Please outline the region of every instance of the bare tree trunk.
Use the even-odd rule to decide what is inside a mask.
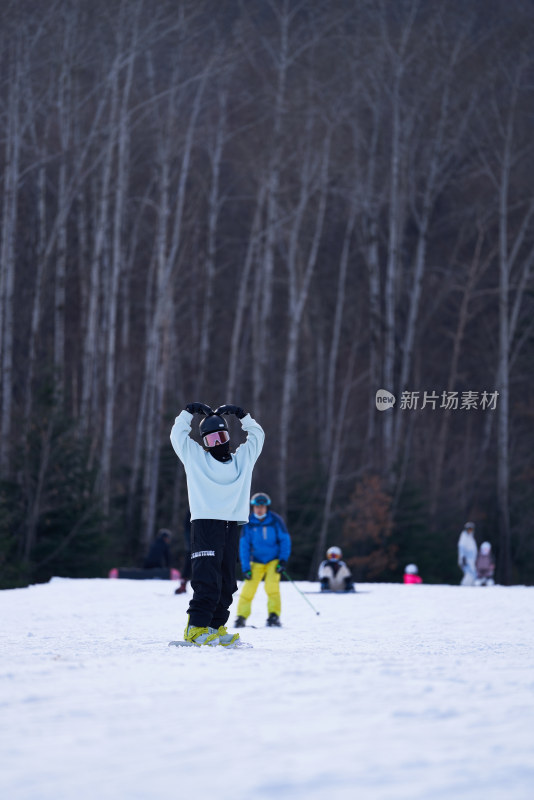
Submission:
[[[332,413],[335,406],[335,396],[337,389],[336,379],[337,375],[342,326],[345,307],[347,277],[350,248],[356,216],[356,203],[354,197],[351,202],[345,232],[339,266],[336,296],[336,302],[333,320],[333,328],[327,360],[325,386],[326,384],[326,392],[324,426],[323,445],[322,449],[323,463],[325,468],[329,461],[333,438],[333,433],[336,416]]]
[[[76,210],[76,220],[78,243],[77,258],[77,266],[79,278],[80,303],[82,308],[87,308],[87,269],[88,243],[87,214],[85,194],[83,190],[80,190],[77,195]],[[73,371],[72,416],[75,420],[78,418],[80,407],[79,388],[79,371],[77,367]],[[84,315],[81,315],[77,344],[78,362],[80,361],[81,349],[85,336],[84,327]]]
[[[108,231],[109,203],[111,179],[115,146],[115,130],[110,128],[106,144],[97,214],[95,221],[94,243],[90,269],[89,296],[82,365],[82,391],[80,415],[82,433],[87,434],[91,424],[91,409],[94,404],[95,376],[98,348],[98,329],[100,297],[100,278],[104,248]],[[109,120],[115,120],[117,113],[119,60],[117,56],[112,68],[111,83],[111,95],[109,111]]]
[[[238,384],[237,377],[240,364],[240,345],[248,298],[248,286],[251,272],[257,252],[265,195],[265,185],[260,177],[257,196],[256,206],[249,236],[243,269],[241,275],[234,315],[230,351],[228,365],[228,374],[226,388],[226,396],[230,403],[235,396]],[[253,413],[257,413],[256,408]]]
[[[72,114],[71,101],[71,92],[68,57],[69,41],[69,31],[65,31],[65,51],[58,83],[58,95],[57,100],[60,131],[61,153],[58,182],[58,215],[60,219],[58,226],[57,241],[57,249],[55,262],[54,303],[54,364],[55,380],[54,391],[57,410],[62,410],[64,400],[65,378],[65,312],[66,290],[67,234],[68,213],[61,211],[69,204],[67,196],[67,160],[71,137]]]
[[[321,525],[313,557],[310,565],[309,580],[313,581],[317,579],[317,571],[320,562],[324,557],[328,531],[337,484],[340,476],[340,464],[343,453],[344,433],[342,426],[338,425],[333,430],[333,436],[330,448],[330,459],[327,471],[327,480]],[[354,382],[354,365],[359,336],[355,336],[352,342],[347,364],[347,373],[344,381],[339,404],[339,417],[343,419],[346,415],[351,394],[357,384],[368,377],[368,373],[360,376],[358,380]]]
[[[409,42],[418,6],[418,2],[413,2],[410,7],[407,19],[401,31],[398,46],[392,45],[388,31],[389,23],[387,5],[380,4],[380,22],[384,47],[389,53],[393,71],[391,94],[391,136],[390,181],[388,220],[388,249],[384,290],[385,304],[385,312],[383,386],[386,390],[393,392],[395,385],[395,370],[396,354],[395,349],[396,327],[396,284],[398,280],[400,268],[400,241],[402,226],[402,209],[400,180],[403,137],[401,122],[402,103],[401,86],[410,49]],[[395,457],[394,447],[393,414],[385,413],[383,421],[383,461],[390,481]]]
[[[363,197],[358,198],[364,211],[361,215],[364,255],[367,268],[369,287],[369,368],[370,372],[367,433],[366,438],[367,462],[372,463],[375,468],[383,469],[382,451],[377,442],[376,407],[376,392],[381,387],[382,341],[381,284],[379,245],[379,201],[380,193],[376,188],[378,164],[377,155],[379,139],[381,108],[379,98],[371,97],[368,103],[373,122],[369,146],[362,159],[366,170],[366,178],[363,184]],[[355,151],[363,137],[357,128],[354,135]]]
[[[4,177],[4,192],[2,212],[2,242],[0,254],[0,262],[2,295],[0,301],[2,312],[0,319],[0,350],[2,357],[1,371],[2,375],[0,437],[0,477],[6,478],[10,474],[11,462],[11,447],[13,380],[14,307],[15,257],[15,235],[17,220],[18,188],[21,139],[20,106],[20,68],[18,61],[13,66],[8,95]]]
[[[260,417],[264,385],[269,369],[269,329],[272,306],[275,253],[276,242],[279,235],[278,227],[279,223],[278,196],[280,177],[280,166],[282,149],[281,134],[286,93],[287,73],[289,65],[289,35],[290,17],[288,0],[283,0],[283,5],[279,15],[280,31],[279,48],[277,52],[277,85],[273,113],[272,152],[268,170],[267,187],[267,210],[264,249],[260,275],[261,287],[257,297],[261,298],[256,330],[255,354],[252,364],[253,378],[253,399],[254,413]]]
[[[24,394],[24,429],[27,433],[32,412],[33,398],[33,379],[35,371],[36,355],[36,346],[39,326],[42,296],[45,260],[46,226],[46,168],[42,165],[39,170],[37,183],[38,189],[37,205],[38,209],[38,238],[36,258],[36,264],[35,287],[33,299],[28,350],[28,365],[26,375],[26,386]]]
[[[62,223],[58,229],[57,252],[55,263],[55,269],[54,328],[54,336],[55,398],[57,409],[62,409],[64,400],[65,347],[65,298],[67,247],[67,217],[62,215]],[[66,200],[66,164],[62,159],[59,170],[58,193],[58,205],[62,207]],[[63,159],[65,158],[67,144],[63,143]]]
[[[101,483],[104,514],[109,514],[111,483],[111,466],[114,430],[114,417],[116,393],[115,376],[116,368],[117,312],[120,277],[124,259],[123,232],[125,207],[128,188],[129,166],[129,135],[128,106],[137,46],[137,20],[135,20],[123,89],[117,127],[117,171],[115,177],[115,193],[111,274],[108,289],[107,342],[106,355],[104,429],[101,456]],[[137,5],[138,13],[141,7]]]
[[[203,285],[204,291],[203,309],[201,322],[197,380],[197,396],[201,397],[205,387],[205,373],[209,354],[210,334],[211,327],[210,323],[213,313],[213,294],[216,272],[216,239],[218,219],[221,200],[219,187],[221,162],[226,132],[226,120],[227,90],[225,88],[219,92],[219,115],[213,150],[211,154],[211,171],[212,177],[208,205],[207,255]]]
[[[210,67],[209,63],[199,79],[187,126],[176,194],[176,204],[170,241],[168,239],[169,197],[169,183],[171,148],[170,138],[162,145],[162,194],[158,225],[156,290],[154,314],[150,331],[147,352],[146,379],[148,383],[147,422],[147,432],[144,479],[143,484],[143,542],[146,546],[152,538],[156,515],[157,486],[159,478],[159,447],[161,432],[161,416],[166,377],[166,357],[164,349],[164,339],[169,317],[169,295],[171,278],[177,266],[178,254],[182,238],[183,218],[194,136]]]
[[[49,467],[51,448],[51,444],[54,421],[52,416],[50,416],[48,425],[41,437],[41,447],[40,460],[37,480],[34,493],[30,500],[27,521],[23,558],[27,565],[29,564],[35,544],[37,527],[41,509],[41,500],[45,483],[46,474]]]
[[[479,275],[480,256],[484,237],[483,231],[479,230],[474,254],[469,266],[466,284],[463,291],[458,314],[458,321],[454,337],[452,354],[447,385],[447,393],[454,391],[458,375],[458,366],[464,334],[468,319],[469,304]],[[430,516],[435,518],[442,479],[442,475],[445,458],[451,410],[444,407],[442,412],[435,453],[434,469],[432,475],[430,495]]]
[[[128,531],[133,527],[134,519],[134,508],[138,493],[138,486],[141,469],[142,450],[145,439],[145,433],[147,421],[146,412],[148,389],[147,381],[145,380],[142,387],[141,395],[137,417],[134,450],[131,465],[126,516]]]
[[[323,230],[328,188],[328,174],[330,151],[330,134],[326,134],[322,157],[319,182],[319,196],[313,237],[304,272],[299,284],[297,275],[298,265],[298,257],[297,252],[299,235],[303,216],[310,197],[309,179],[304,175],[302,179],[301,197],[296,213],[287,261],[290,290],[288,322],[289,327],[280,411],[280,432],[278,482],[278,506],[283,517],[286,513],[287,500],[288,450],[289,432],[291,417],[291,405],[297,386],[297,361],[301,322],[309,291],[312,276],[316,266],[318,249]],[[303,169],[308,171],[309,167],[305,165]]]
[[[402,357],[398,390],[399,397],[406,389],[412,367],[413,357],[426,264],[427,241],[430,227],[432,212],[440,184],[440,174],[445,170],[444,160],[445,130],[450,117],[450,104],[452,75],[457,61],[461,42],[461,37],[453,50],[445,78],[441,96],[439,117],[436,130],[432,138],[430,161],[425,170],[425,182],[420,211],[418,207],[415,186],[413,191],[412,211],[418,225],[418,234],[414,266],[409,295],[409,309],[402,349]],[[394,445],[394,459],[398,458],[401,442],[403,422],[407,415],[397,414],[395,418]],[[450,151],[446,158],[451,159],[452,155]],[[451,145],[450,150],[455,151]]]
[[[514,131],[520,82],[526,63],[523,57],[518,65],[510,87],[510,102],[505,126],[503,126],[503,147],[500,159],[500,173],[498,178],[499,228],[499,309],[498,428],[497,504],[499,524],[499,569],[501,582],[508,585],[511,581],[510,469],[509,420],[510,360],[512,342],[526,285],[531,267],[533,250],[525,260],[518,283],[511,315],[510,310],[512,286],[511,275],[533,215],[534,205],[531,200],[522,222],[519,226],[514,240],[510,242],[510,234],[508,217],[514,207],[510,185],[513,164],[518,157],[514,140]]]
[[[370,380],[370,389],[368,405],[368,422],[366,443],[368,458],[375,467],[384,468],[383,451],[377,446],[376,405],[376,392],[380,389],[381,335],[380,278],[380,270],[378,240],[378,227],[376,219],[372,218],[368,224],[368,232],[369,240],[366,246],[366,258],[369,280],[369,320],[370,326],[369,335],[370,349],[369,358]]]
[[[29,439],[33,402],[33,383],[36,359],[36,348],[39,325],[45,261],[44,256],[46,241],[46,174],[45,167],[41,166],[38,173],[37,186],[38,236],[36,254],[35,288],[32,306],[28,352],[28,361],[24,397],[24,419],[23,423],[24,439],[24,478],[28,509],[24,539],[22,547],[23,559],[29,564],[34,544],[45,472],[48,464],[53,417],[50,417],[47,435],[42,444],[41,461],[36,488],[32,486],[30,444]]]
[[[401,224],[400,216],[401,206],[399,194],[400,156],[400,83],[401,74],[398,70],[394,80],[392,107],[390,178],[390,196],[388,218],[388,250],[384,294],[385,298],[383,388],[393,393],[394,387],[395,349],[395,315],[396,293],[395,288],[398,270],[399,246],[399,236]],[[394,461],[393,442],[393,414],[385,413],[383,424],[383,462],[389,474]]]
[[[509,186],[511,163],[511,152],[513,136],[513,116],[515,101],[513,97],[512,108],[508,117],[502,164],[499,197],[499,353],[498,384],[499,392],[498,415],[498,429],[497,502],[499,525],[499,554],[500,574],[502,583],[509,584],[511,579],[510,568],[511,555],[510,550],[509,474],[509,359],[510,355],[509,316],[510,269],[508,247],[508,216]]]

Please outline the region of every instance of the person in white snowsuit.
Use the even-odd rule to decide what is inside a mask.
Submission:
[[[458,564],[463,572],[463,577],[461,583],[464,586],[473,586],[477,577],[476,564],[478,549],[474,535],[475,525],[473,522],[467,522],[464,527],[460,535],[458,542]]]
[[[326,554],[327,558],[320,564],[318,572],[318,577],[321,583],[321,591],[346,592],[355,592],[351,571],[348,566],[342,559],[342,552],[339,547],[333,546],[328,549]]]

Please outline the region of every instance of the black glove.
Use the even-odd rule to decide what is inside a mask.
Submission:
[[[252,578],[252,571],[250,570],[246,570],[248,571],[244,572],[244,576],[245,580],[251,580]]]
[[[185,410],[192,414],[201,414],[207,416],[213,414],[213,410],[207,405],[199,402],[194,402],[196,403],[191,403],[186,406]]]
[[[216,409],[215,413],[219,415],[235,415],[238,419],[242,419],[247,413],[240,407],[235,405],[229,404],[225,404],[220,406]]]
[[[279,562],[276,568],[276,572],[278,573],[282,573],[285,569],[286,566],[286,562],[284,561],[279,561]]]

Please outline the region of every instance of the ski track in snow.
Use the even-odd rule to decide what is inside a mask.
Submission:
[[[291,584],[282,583],[282,629],[265,628],[266,597],[260,586],[249,622],[259,627],[239,631],[254,649],[168,648],[168,641],[182,637],[190,594],[174,596],[175,584],[166,581],[74,580],[56,578],[44,585],[0,592],[0,611],[3,628],[0,669],[0,797],[7,800],[156,800],[191,796],[198,800],[287,800],[415,800],[532,800],[534,796],[534,588],[366,585],[367,593],[351,595],[306,595],[321,613],[315,614]],[[317,586],[301,582],[302,591]],[[230,623],[235,617],[236,592]]]

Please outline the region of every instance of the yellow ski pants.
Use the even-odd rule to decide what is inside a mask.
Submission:
[[[268,613],[274,613],[279,616],[281,611],[281,602],[279,586],[280,582],[280,574],[276,572],[276,568],[279,562],[275,559],[266,564],[255,562],[251,563],[252,579],[244,581],[239,599],[237,610],[237,616],[248,618],[251,612],[251,605],[260,581],[265,577],[265,581],[264,588],[268,598],[267,605]]]

